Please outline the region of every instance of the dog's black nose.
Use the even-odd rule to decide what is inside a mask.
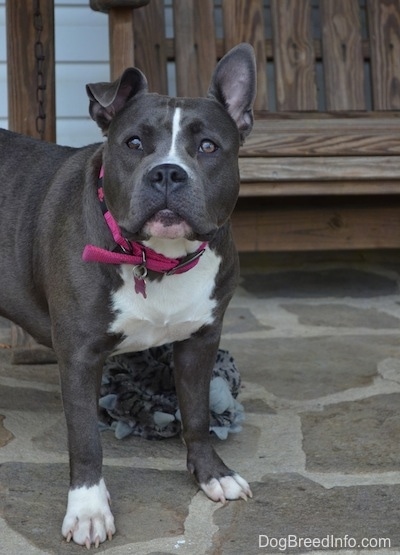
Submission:
[[[176,188],[177,186],[186,185],[188,180],[188,174],[181,166],[173,164],[163,164],[156,166],[150,170],[147,176],[148,183],[153,186],[160,189]]]

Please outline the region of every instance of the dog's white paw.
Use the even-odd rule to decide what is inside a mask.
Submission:
[[[224,503],[228,500],[233,500],[241,498],[247,501],[248,497],[252,498],[252,493],[248,483],[240,475],[236,474],[225,476],[219,479],[213,478],[209,482],[200,484],[201,488],[210,499],[214,501],[220,501]]]
[[[110,498],[104,481],[102,478],[97,486],[88,487],[82,487],[70,490],[68,496],[68,501],[67,510],[62,527],[62,533],[68,542],[72,540],[79,545],[85,545],[89,550],[92,544],[97,547],[108,538],[110,541],[115,531],[114,518],[110,510],[109,504]]]

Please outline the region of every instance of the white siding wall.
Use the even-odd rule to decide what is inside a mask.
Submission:
[[[100,131],[88,115],[88,101],[85,90],[85,84],[89,82],[104,81],[109,80],[108,19],[106,15],[89,9],[89,0],[55,0],[55,43],[56,79],[57,143],[78,146],[101,140],[101,135]],[[5,20],[5,0],[0,0],[0,126],[7,127],[6,41]]]

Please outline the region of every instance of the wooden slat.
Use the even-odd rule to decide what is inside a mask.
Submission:
[[[239,163],[241,179],[243,182],[298,181],[348,181],[351,188],[351,180],[400,180],[400,156],[346,157],[320,157],[244,158],[240,158]]]
[[[393,115],[389,117],[373,118],[369,117],[357,118],[333,118],[329,119],[321,117],[302,119],[282,119],[272,118],[256,120],[252,132],[239,152],[241,156],[313,156],[381,155],[400,154],[400,118]]]
[[[254,46],[257,65],[257,95],[255,103],[255,109],[268,109],[267,86],[266,57],[264,34],[263,0],[222,0],[224,39],[225,52],[240,42],[248,42]]]
[[[367,202],[356,205],[335,203],[330,200],[324,205],[314,204],[308,200],[306,206],[293,201],[285,206],[272,204],[259,209],[235,209],[232,219],[235,242],[239,250],[243,252],[255,251],[276,252],[388,248],[400,249],[400,199],[393,200],[389,197],[385,203]]]
[[[304,111],[317,109],[317,102],[315,78],[313,41],[311,31],[311,5],[309,0],[271,0],[271,6],[273,29],[273,46],[275,62],[277,105],[278,111]]]
[[[384,112],[380,111],[355,111],[333,112],[318,112],[312,111],[306,112],[298,112],[294,111],[284,112],[270,112],[260,110],[262,111],[256,111],[256,120],[274,120],[282,122],[299,121],[317,121],[321,120],[328,121],[349,121],[349,125],[355,124],[357,127],[359,121],[366,121],[371,120],[372,128],[374,125],[374,121],[383,120],[390,122],[391,119],[400,121],[400,110],[389,110]]]
[[[8,83],[8,114],[9,129],[35,137],[54,142],[56,137],[55,118],[55,79],[54,56],[54,0],[47,0],[40,3],[40,20],[42,24],[42,30],[38,38],[34,25],[34,2],[30,0],[7,0],[6,12],[7,22],[7,61]],[[43,126],[43,133],[38,132],[36,120],[39,114],[39,107],[38,98],[43,99],[43,110],[46,116],[45,120],[39,121],[39,126]],[[39,64],[36,55],[43,54],[44,58]],[[37,92],[38,84],[46,88]],[[38,68],[43,75],[38,77]]]
[[[211,76],[217,62],[214,20],[214,5],[213,0],[203,0],[199,2],[195,0],[174,0],[173,4],[174,12],[174,25],[176,72],[177,90],[178,96],[186,96],[193,97],[204,96],[207,92]]]
[[[134,17],[135,51],[135,65],[145,73],[149,83],[149,91],[156,92],[162,94],[168,94],[167,68],[166,64],[167,60],[165,36],[164,5],[163,0],[151,0],[149,4],[134,10]]]
[[[242,182],[240,187],[239,198],[284,197],[305,197],[344,196],[377,196],[400,195],[400,180],[374,180],[364,181],[360,180],[344,181],[337,180],[335,181],[302,181],[248,182]]]
[[[172,61],[175,57],[175,46],[173,38],[167,38],[165,42],[167,58]],[[266,38],[264,41],[264,48],[267,61],[273,61],[273,46],[272,39]],[[316,60],[320,60],[322,57],[322,41],[318,39],[313,39],[313,47]],[[221,58],[226,51],[225,46],[225,39],[217,37],[216,40],[217,57]],[[364,60],[368,61],[370,57],[370,50],[369,41],[363,38],[362,45],[362,54]]]
[[[365,109],[364,90],[364,69],[363,64],[359,0],[320,0],[323,53],[323,63],[325,83],[325,97],[327,110],[360,110]]]
[[[367,0],[371,55],[372,84],[373,100],[373,109],[380,110],[400,109],[400,0]]]

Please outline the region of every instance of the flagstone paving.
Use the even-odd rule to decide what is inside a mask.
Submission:
[[[262,553],[302,553],[346,555],[359,553],[400,554],[400,267],[393,260],[335,262],[317,261],[295,265],[244,265],[241,282],[226,316],[222,345],[232,353],[244,381],[239,399],[245,408],[246,420],[240,433],[230,435],[226,441],[212,440],[225,461],[250,482],[254,495],[252,500],[231,502],[224,506],[211,502],[198,489],[185,469],[185,450],[179,438],[151,442],[134,436],[118,441],[111,432],[102,432],[106,477],[118,530],[112,542],[106,542],[96,551],[110,555],[163,555],[172,554],[207,555],[250,555]],[[66,500],[68,474],[66,439],[56,365],[10,365],[10,324],[0,319],[0,554],[19,555],[82,553],[83,548],[65,542],[59,533]]]

